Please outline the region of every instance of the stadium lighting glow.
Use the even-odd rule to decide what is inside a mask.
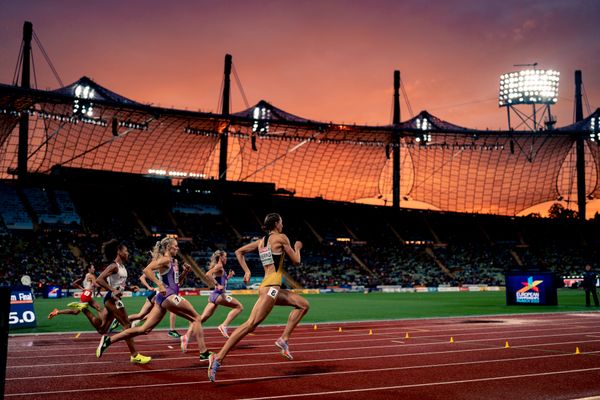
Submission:
[[[432,124],[426,119],[428,118],[417,118],[415,121],[416,128],[421,130],[423,131],[427,131],[431,129],[432,128]],[[416,143],[426,144],[432,140],[432,135],[428,133],[424,133],[419,135],[415,138]]]
[[[89,100],[93,99],[95,94],[94,89],[90,88],[89,86],[77,85],[74,90],[74,94],[76,98],[74,101],[73,110],[73,114],[80,114],[85,115],[89,117],[93,117],[93,103]]]
[[[558,88],[560,72],[552,70],[539,70],[524,70],[517,72],[512,72],[501,75],[500,79],[499,102],[499,107],[521,104],[555,104],[558,99]]]
[[[177,171],[169,171],[162,169],[148,169],[148,173],[150,174],[162,176],[168,176],[178,178],[184,178],[188,177],[195,178],[205,178],[206,176],[205,174],[189,172]]]
[[[600,144],[600,118],[594,117],[593,116],[590,120],[590,130],[589,139],[597,144]]]
[[[264,120],[271,120],[271,111],[265,107],[255,107],[253,111],[253,117],[254,121],[252,129],[253,133],[257,133],[260,135],[265,135],[269,133],[269,123]]]

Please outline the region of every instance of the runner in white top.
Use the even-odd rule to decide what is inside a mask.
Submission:
[[[122,293],[125,288],[127,277],[127,271],[124,264],[129,258],[129,253],[127,247],[123,244],[113,239],[104,243],[102,247],[102,252],[107,260],[113,260],[96,279],[96,283],[103,288],[107,290],[104,300],[105,307],[96,318],[87,308],[85,304],[80,308],[88,318],[97,331],[102,334],[106,333],[113,319],[116,318],[125,330],[131,326],[123,303],[121,299]],[[130,360],[132,363],[145,364],[151,361],[151,357],[144,356],[136,351],[133,339],[128,339],[127,344],[131,355]]]

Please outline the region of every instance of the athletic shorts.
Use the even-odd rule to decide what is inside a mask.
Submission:
[[[209,296],[209,302],[214,304],[217,300],[222,293],[223,295],[223,292],[221,291],[213,290]]]
[[[92,291],[88,289],[84,289],[80,297],[80,302],[84,303],[88,303],[91,300],[93,295]]]

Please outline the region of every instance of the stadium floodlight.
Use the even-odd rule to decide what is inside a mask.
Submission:
[[[93,104],[91,100],[94,98],[95,94],[94,89],[89,86],[76,85],[74,89],[74,94],[75,98],[73,106],[73,113],[91,117],[93,116]]]
[[[257,133],[259,135],[267,135],[269,132],[269,122],[267,121],[271,119],[271,111],[265,107],[255,107],[253,111],[253,117],[254,121],[252,129],[253,133]]]
[[[432,135],[428,131],[432,128],[432,124],[425,117],[421,118],[417,118],[414,123],[417,129],[418,129],[424,132],[416,136],[415,139],[416,142],[424,145],[432,141]]]
[[[501,75],[500,79],[499,100],[499,106],[501,107],[522,104],[542,104],[551,105],[556,103],[558,99],[558,88],[560,72],[552,70],[543,70],[533,69],[507,73]]]
[[[600,144],[600,118],[594,117],[593,116],[590,120],[590,130],[589,139],[597,144]]]

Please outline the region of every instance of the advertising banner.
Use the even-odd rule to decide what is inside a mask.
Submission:
[[[512,273],[506,274],[506,297],[507,305],[557,305],[557,295],[556,282],[554,274],[550,272],[526,272]]]

